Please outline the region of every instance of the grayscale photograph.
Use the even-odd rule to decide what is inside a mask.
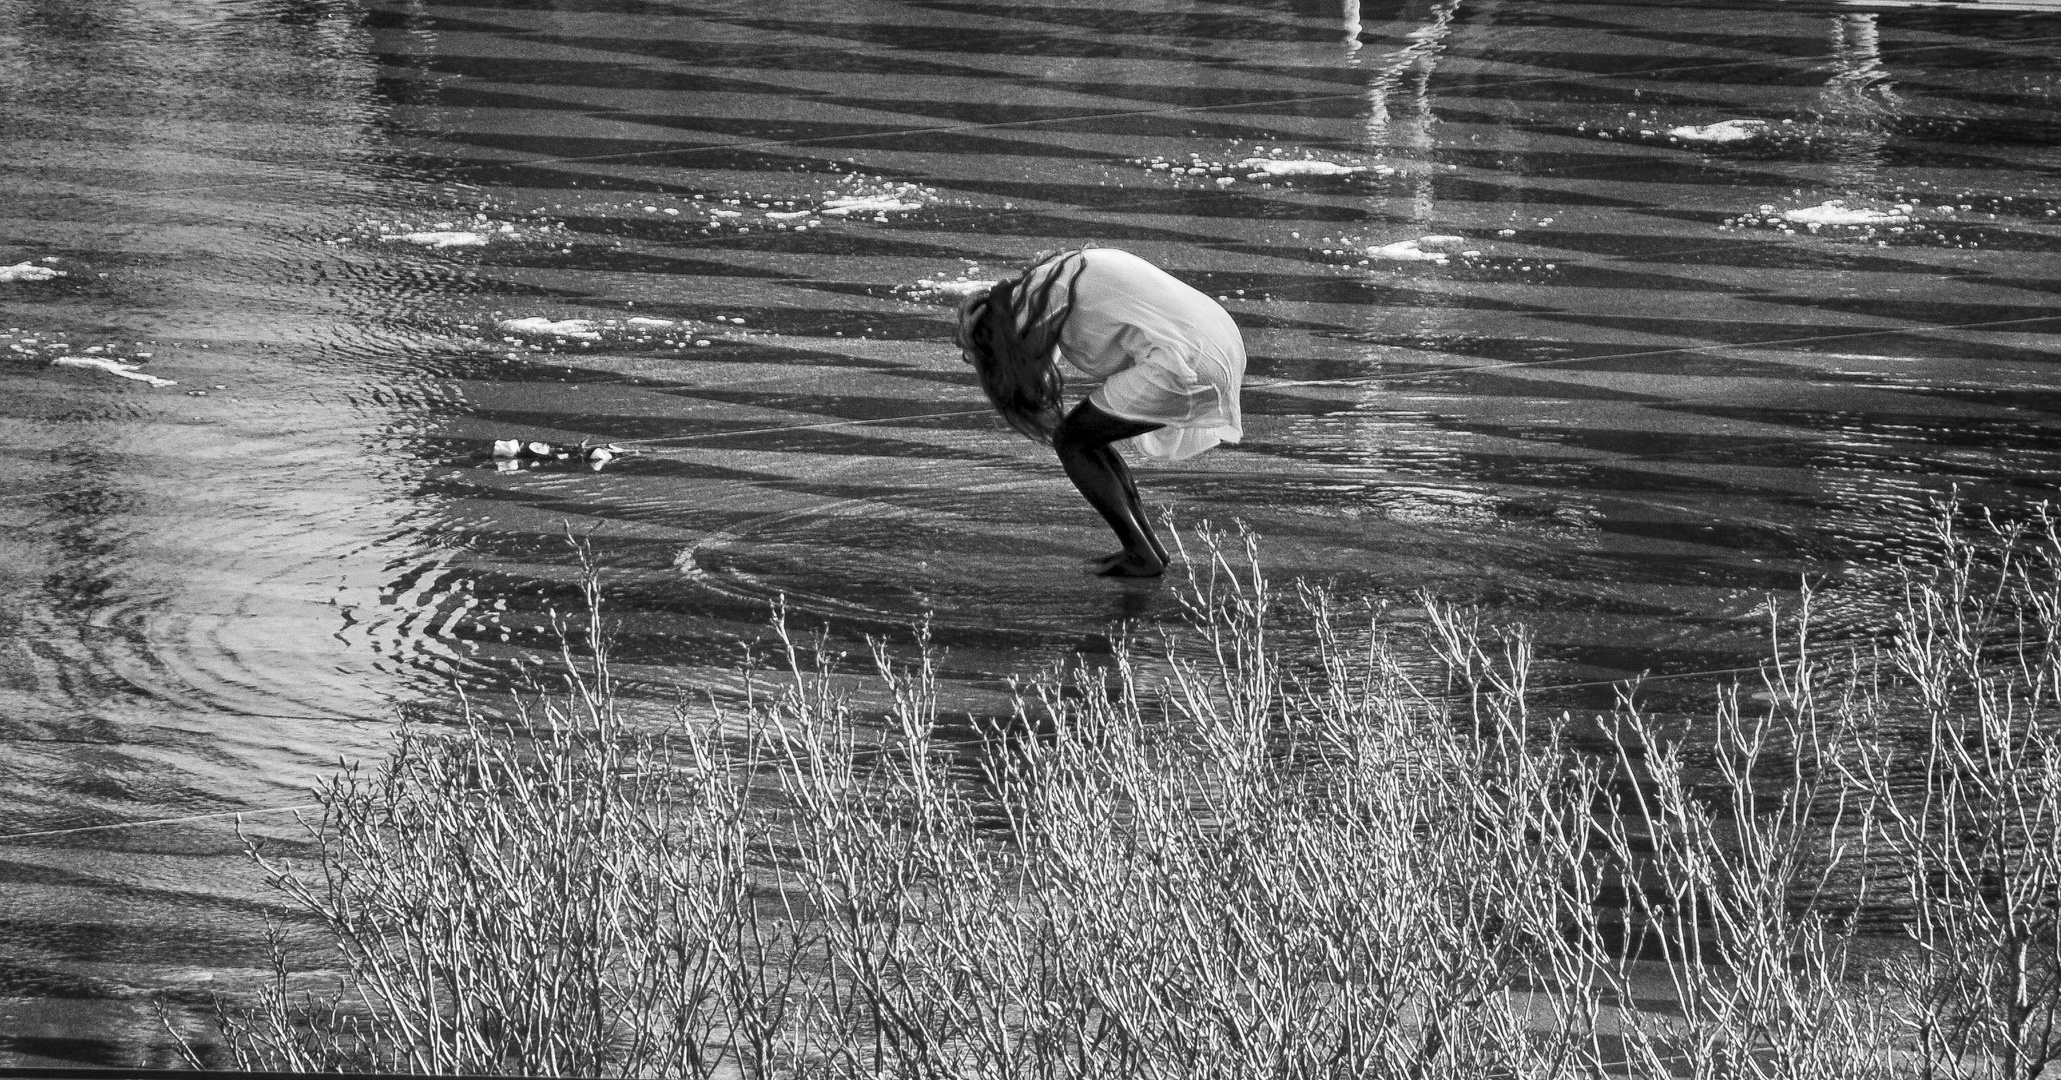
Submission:
[[[0,0],[0,1078],[354,1074],[814,1080],[2061,1080],[2061,475],[2061,0]]]

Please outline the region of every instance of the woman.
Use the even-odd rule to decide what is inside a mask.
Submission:
[[[958,342],[994,407],[1018,432],[1054,447],[1069,478],[1114,531],[1123,549],[1093,563],[1094,574],[1148,578],[1163,573],[1169,556],[1151,528],[1129,470],[1112,444],[1130,438],[1148,457],[1178,461],[1242,436],[1239,395],[1246,358],[1238,329],[1223,307],[1140,257],[1117,249],[1089,248],[1038,257],[1024,269],[966,300],[959,312]],[[1064,378],[1058,358],[1105,382],[1062,417]]]

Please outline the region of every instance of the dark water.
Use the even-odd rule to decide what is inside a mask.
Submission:
[[[1111,545],[1044,453],[990,419],[947,340],[949,300],[917,283],[994,276],[1038,249],[1088,241],[1131,248],[1224,300],[1248,334],[1247,442],[1140,478],[1183,522],[1250,523],[1278,575],[1328,579],[1345,599],[1407,602],[1424,588],[1537,627],[1545,683],[1684,674],[1751,662],[1761,606],[1807,573],[1865,578],[1913,543],[1942,492],[2005,508],[2047,495],[2061,469],[2055,297],[2061,264],[2061,8],[2039,3],[1941,6],[1450,0],[1440,3],[1132,3],[190,0],[0,2],[0,267],[30,261],[64,276],[0,284],[0,1063],[130,1064],[168,1061],[138,995],[238,981],[261,961],[260,895],[221,819],[59,832],[291,803],[339,757],[375,755],[398,710],[444,699],[452,679],[486,691],[574,597],[568,530],[591,532],[636,677],[720,689],[776,594],[849,641],[932,613],[961,700],[987,701],[999,676],[1105,646],[1109,622],[1171,615],[1167,588],[1083,578],[1076,564]],[[603,468],[496,469],[493,440],[617,441],[646,451]],[[1251,157],[1328,160],[1362,172],[1252,178]],[[1830,203],[1899,219],[1811,228],[1781,215]],[[595,320],[591,339],[502,331],[520,318]],[[133,362],[171,387],[51,362],[62,355]],[[1445,260],[1372,258],[1369,250],[1439,234]],[[1749,138],[1701,142],[1670,131],[1727,121]],[[1866,635],[1866,608],[1832,605],[1833,632]],[[886,196],[885,211],[823,212],[848,196]]]

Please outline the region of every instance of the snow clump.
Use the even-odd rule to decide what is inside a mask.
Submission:
[[[380,235],[382,241],[403,241],[421,246],[437,248],[485,246],[489,241],[488,236],[478,232],[437,230]]]
[[[962,299],[993,287],[997,283],[993,280],[937,280],[925,278],[917,281],[914,286],[915,290],[943,298]]]
[[[1903,223],[1910,220],[1906,214],[1898,212],[1847,207],[1843,200],[1834,199],[1815,206],[1786,210],[1781,215],[1784,220],[1809,226],[1856,226]]]
[[[906,201],[892,194],[876,195],[857,195],[832,198],[825,202],[821,212],[827,216],[846,216],[858,214],[914,211],[923,208],[922,202]]]
[[[1248,170],[1248,179],[1258,179],[1276,176],[1340,176],[1372,171],[1385,175],[1393,173],[1393,169],[1383,166],[1372,169],[1366,166],[1351,166],[1328,161],[1309,159],[1275,159],[1254,157],[1237,162],[1237,168]]]
[[[1701,126],[1686,125],[1669,129],[1666,134],[1677,139],[1694,142],[1717,143],[1731,143],[1747,141],[1764,134],[1768,125],[1766,121],[1753,119],[1732,119]]]
[[[9,266],[0,266],[0,283],[49,281],[59,277],[67,276],[66,272],[47,266],[27,261]]]
[[[499,329],[510,333],[534,336],[553,336],[597,341],[601,337],[597,324],[591,320],[573,319],[554,321],[541,317],[502,320],[496,324]]]
[[[1463,237],[1447,235],[1429,235],[1415,239],[1398,241],[1368,249],[1368,254],[1375,258],[1391,261],[1444,263],[1450,259],[1450,252],[1435,250],[1425,250],[1427,246],[1435,248],[1463,245],[1466,241]]]

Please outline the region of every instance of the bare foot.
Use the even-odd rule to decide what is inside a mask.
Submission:
[[[1101,568],[1091,571],[1097,576],[1146,578],[1162,576],[1167,563],[1152,553],[1137,554],[1121,552],[1096,563]]]
[[[1112,567],[1132,557],[1125,549],[1113,553],[1086,561],[1087,572],[1097,575],[1108,574]],[[1156,556],[1162,570],[1171,563],[1171,557],[1159,543],[1155,542],[1151,546],[1153,555]]]

